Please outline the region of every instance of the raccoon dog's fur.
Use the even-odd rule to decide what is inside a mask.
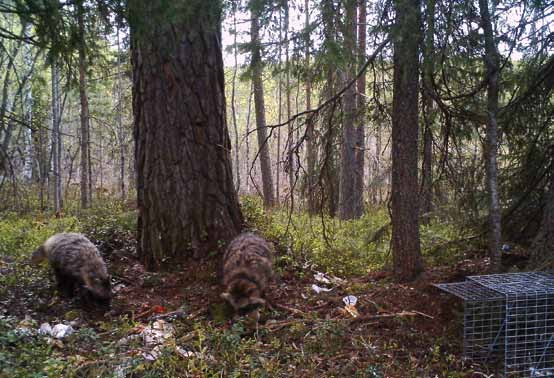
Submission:
[[[239,315],[244,315],[256,310],[265,305],[265,292],[272,277],[272,262],[273,246],[263,238],[252,233],[243,233],[235,238],[229,245],[224,255],[222,268],[224,292],[220,296],[228,302]]]
[[[79,290],[82,299],[85,305],[92,306],[110,307],[111,298],[111,287],[110,280],[105,263],[95,245],[83,235],[78,233],[60,233],[52,236],[43,243],[32,255],[31,262],[36,265],[46,258],[55,274],[59,290],[69,298],[75,294],[75,290]]]

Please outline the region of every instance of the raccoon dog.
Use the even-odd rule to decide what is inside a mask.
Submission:
[[[228,302],[239,315],[244,315],[257,310],[266,304],[265,293],[272,276],[272,259],[273,245],[262,238],[252,233],[243,233],[236,237],[229,245],[223,257],[223,281],[224,291],[220,296]]]
[[[110,280],[105,263],[95,245],[83,235],[78,233],[58,233],[48,239],[32,254],[31,261],[35,265],[47,259],[55,274],[59,290],[68,297],[73,297],[77,288],[85,305],[89,306],[93,305],[106,308],[110,306],[111,300],[111,287]]]

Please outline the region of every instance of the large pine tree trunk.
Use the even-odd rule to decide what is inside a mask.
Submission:
[[[215,0],[181,0],[168,3],[162,0],[130,0],[129,4],[132,47],[133,85],[133,106],[135,130],[138,208],[138,254],[148,269],[158,268],[166,258],[200,258],[217,249],[220,242],[229,240],[239,232],[244,223],[233,183],[230,146],[225,114],[224,76],[221,46],[221,3]]]
[[[497,161],[498,139],[498,129],[497,118],[499,102],[499,58],[496,44],[494,40],[494,35],[490,13],[488,0],[479,0],[482,27],[484,31],[485,49],[484,63],[486,68],[485,72],[487,80],[487,116],[485,148],[486,169],[487,175],[487,187],[489,199],[489,251],[492,271],[499,271],[501,267],[500,245],[501,241],[501,214],[498,187],[498,170]]]
[[[344,95],[344,114],[342,130],[341,168],[340,181],[339,218],[344,219],[351,219],[361,217],[361,207],[362,194],[357,190],[356,181],[356,169],[357,165],[356,156],[356,148],[357,136],[355,124],[356,118],[356,89],[353,84],[346,91]],[[344,83],[348,83],[354,78],[355,74],[356,61],[353,53],[356,48],[356,0],[348,0],[345,2],[344,49],[345,53],[349,58],[349,62],[344,75]]]
[[[77,14],[80,37],[78,49],[79,61],[79,90],[81,109],[80,116],[81,128],[80,126],[81,138],[80,144],[81,156],[81,162],[80,169],[81,179],[80,183],[81,197],[81,207],[86,208],[90,207],[91,202],[90,179],[91,181],[89,163],[90,165],[89,126],[89,110],[87,90],[86,71],[87,64],[86,59],[85,33],[84,20],[84,14],[83,1],[79,0],[76,4],[77,8]]]
[[[254,10],[251,11],[251,28],[252,56],[251,62],[252,70],[252,76],[254,91],[254,101],[256,117],[257,136],[259,149],[259,154],[264,202],[264,208],[270,208],[274,206],[274,197],[270,157],[269,152],[269,140],[267,135],[267,131],[265,115],[265,109],[264,92],[262,76],[263,67],[261,60],[261,44],[259,32],[259,14]]]
[[[419,66],[418,47],[420,39],[420,1],[402,0],[395,0],[396,15],[395,26],[393,30],[394,52],[394,74],[392,128],[392,234],[394,275],[398,281],[411,281],[422,271],[423,267],[420,250],[419,220],[418,159],[418,88]]]

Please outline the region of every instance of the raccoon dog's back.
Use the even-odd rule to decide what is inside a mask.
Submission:
[[[97,248],[90,240],[80,233],[58,233],[47,239],[39,249],[42,249],[42,253],[48,260],[53,269],[59,269],[68,273],[77,273],[83,265],[93,265],[99,270],[107,274],[107,270],[104,262]]]
[[[271,244],[261,237],[251,233],[243,233],[234,239],[229,245],[223,257],[223,283],[225,291],[222,296],[238,311],[249,307],[265,304],[263,298],[272,275],[272,254],[273,248]]]

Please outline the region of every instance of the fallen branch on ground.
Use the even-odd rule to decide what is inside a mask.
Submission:
[[[301,310],[290,307],[276,303],[268,301],[268,305],[270,309],[279,309],[290,312],[294,314],[305,314],[305,312],[301,311]]]
[[[262,327],[259,327],[271,331],[269,332],[274,332],[287,326],[300,323],[309,324],[328,322],[334,321],[341,322],[347,322],[350,324],[355,324],[361,322],[391,318],[405,317],[422,316],[430,319],[434,319],[433,317],[424,313],[417,311],[402,311],[397,313],[392,313],[360,316],[355,318],[345,318],[323,319],[300,319],[288,320],[277,322],[273,322]]]

